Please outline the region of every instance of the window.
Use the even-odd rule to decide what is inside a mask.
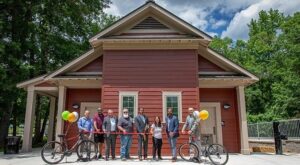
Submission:
[[[165,118],[167,115],[167,110],[168,108],[172,108],[173,110],[173,114],[177,116],[180,122],[182,121],[182,115],[181,117],[182,108],[181,92],[163,92],[163,120],[165,123]]]
[[[129,116],[133,118],[137,115],[138,96],[138,92],[120,92],[119,95],[119,117],[122,116],[122,110],[125,108],[127,108],[129,112]]]

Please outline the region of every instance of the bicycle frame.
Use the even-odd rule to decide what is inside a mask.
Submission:
[[[198,145],[197,141],[200,141],[201,144],[201,140],[199,140],[195,137],[191,135],[190,134],[189,143],[190,143],[194,144],[197,148],[198,150],[201,154],[201,156],[208,157],[208,153],[207,149],[209,145],[208,142],[208,138],[210,137],[206,136],[205,137],[205,143],[204,150],[202,150],[201,146]]]

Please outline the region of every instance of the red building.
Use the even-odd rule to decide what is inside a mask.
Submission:
[[[25,127],[23,143],[23,151],[31,151],[32,124],[35,110],[35,98],[37,94],[49,96],[51,102],[48,135],[48,140],[54,140],[56,134],[64,132],[67,124],[62,121],[60,115],[65,109],[76,111],[81,114],[87,109],[95,113],[97,107],[101,107],[105,110],[112,109],[117,115],[123,107],[128,108],[132,116],[137,115],[137,108],[142,106],[152,122],[157,115],[164,119],[166,112],[166,108],[172,106],[180,121],[180,127],[185,119],[189,107],[208,110],[210,114],[209,119],[201,123],[202,134],[210,135],[215,143],[223,144],[229,152],[249,154],[249,150],[245,103],[244,88],[258,80],[258,78],[245,69],[209,48],[211,37],[163,8],[152,1],[148,1],[143,5],[122,18],[90,39],[92,49],[52,73],[19,83],[18,87],[28,91],[27,101]],[[77,126],[74,125],[67,136],[71,137],[77,134]],[[135,137],[133,141],[132,153],[136,155],[137,140]],[[163,153],[170,153],[166,140],[164,140]],[[177,144],[187,141],[188,137],[181,135]],[[151,142],[149,142],[149,155],[151,155]]]

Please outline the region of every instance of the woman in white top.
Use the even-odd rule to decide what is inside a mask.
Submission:
[[[162,126],[161,121],[159,117],[157,116],[156,115],[154,123],[152,124],[151,129],[150,131],[153,137],[152,136],[153,142],[153,160],[162,160],[161,154],[162,142],[162,136],[163,124]],[[156,158],[156,152],[158,156],[158,158]]]

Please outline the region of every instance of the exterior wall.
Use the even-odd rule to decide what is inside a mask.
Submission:
[[[211,72],[216,71],[214,72],[223,71],[225,70],[221,68],[215,64],[214,64],[200,55],[198,57],[198,71],[207,71]]]
[[[103,57],[101,56],[99,57],[93,61],[79,69],[79,70],[76,71],[78,72],[102,72],[103,68],[102,70],[103,66]]]
[[[201,88],[199,89],[200,93],[200,102],[220,102],[221,104],[221,119],[225,124],[222,128],[223,139],[223,143],[225,147],[229,152],[238,153],[240,152],[240,139],[238,115],[237,102],[236,89],[234,88],[224,88],[226,89],[216,88],[212,89],[206,88]],[[227,103],[231,105],[231,108],[227,110],[224,110],[223,106],[226,102]]]
[[[80,105],[81,102],[101,102],[101,89],[67,89],[66,94],[66,106],[65,108],[71,112],[76,111],[80,114],[80,109],[76,110],[72,108],[72,106],[74,103],[78,103]],[[70,126],[69,131],[67,135],[67,138],[71,138],[78,135],[78,129],[77,124],[76,122],[71,125]],[[68,146],[70,146],[70,147],[75,143],[77,139],[76,138],[69,141],[68,142]],[[67,130],[68,126],[69,123],[67,122],[64,123],[65,129],[64,127],[64,132]],[[91,118],[93,115],[95,114],[91,114]]]
[[[162,92],[165,91],[177,91],[182,92],[182,99],[183,119],[187,114],[187,108],[191,106],[195,107],[199,107],[198,81],[197,72],[197,53],[193,50],[146,50],[123,51],[105,51],[104,56],[102,106],[105,109],[112,109],[118,112],[119,106],[119,91],[138,91],[138,106],[143,107],[146,115],[149,116],[150,123],[152,123],[156,114],[162,118],[163,113]],[[163,139],[164,144],[162,151],[163,155],[170,155],[170,150],[166,135]],[[137,155],[137,136],[133,136],[133,143],[131,150],[132,155]],[[149,135],[149,143],[148,156],[152,155],[152,140]],[[187,137],[181,136],[178,140],[178,144],[188,141]],[[117,153],[119,152],[120,140],[117,138]]]

